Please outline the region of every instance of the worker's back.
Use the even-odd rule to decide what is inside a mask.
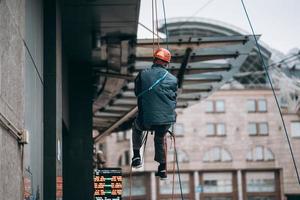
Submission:
[[[135,81],[135,93],[138,98],[138,110],[139,108],[138,118],[139,122],[145,126],[145,127],[149,127],[155,125],[168,124],[172,124],[176,119],[176,115],[175,111],[176,105],[176,101],[177,81],[176,77],[169,73],[165,73],[167,72],[161,65],[155,64],[149,69],[143,70],[138,76]],[[160,79],[162,80],[149,91],[147,91],[152,85]],[[139,96],[142,92],[143,94]],[[167,75],[164,77],[165,74]]]

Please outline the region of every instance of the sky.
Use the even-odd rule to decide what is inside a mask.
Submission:
[[[300,0],[243,0],[246,6],[256,34],[262,34],[261,40],[269,46],[286,54],[293,48],[300,48]],[[240,0],[165,0],[167,18],[182,17],[198,17],[216,20],[235,26],[247,32],[251,32],[249,25]],[[143,24],[152,29],[152,18],[151,14],[152,0],[141,0],[140,16],[139,21]],[[153,34],[141,26],[140,26],[138,28],[138,38],[151,38]],[[163,20],[162,0],[157,0],[158,4],[158,18]],[[196,13],[201,7],[202,9],[196,14]]]

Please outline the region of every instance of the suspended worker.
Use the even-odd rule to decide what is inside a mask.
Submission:
[[[135,80],[135,88],[134,92],[137,97],[138,107],[138,114],[133,124],[132,131],[133,154],[132,163],[132,168],[138,168],[142,167],[142,163],[140,153],[140,149],[142,145],[145,131],[149,130],[154,131],[155,157],[153,159],[159,163],[158,170],[156,173],[162,180],[167,178],[166,167],[166,159],[164,143],[164,138],[169,128],[176,121],[176,112],[175,114],[177,91],[177,78],[171,74],[165,69],[171,61],[171,54],[167,49],[159,48],[154,54],[154,58],[152,67],[144,70],[139,73]]]

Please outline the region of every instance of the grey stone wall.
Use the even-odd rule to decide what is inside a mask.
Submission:
[[[24,27],[24,1],[20,0],[1,0],[0,3],[0,113],[12,123],[16,127],[20,130],[24,128],[24,76],[25,50],[23,45],[22,38]],[[1,199],[20,200],[22,193],[21,186],[22,181],[21,158],[21,152],[17,141],[0,125],[0,195]]]

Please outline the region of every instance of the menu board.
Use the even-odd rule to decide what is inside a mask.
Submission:
[[[122,198],[122,173],[121,168],[101,168],[103,169],[98,169],[94,171],[94,200],[121,200]]]

